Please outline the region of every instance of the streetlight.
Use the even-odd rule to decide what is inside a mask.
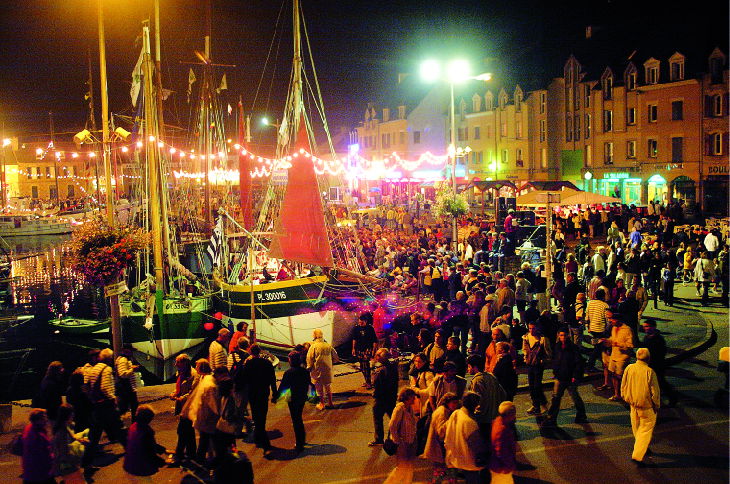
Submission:
[[[422,63],[420,67],[420,74],[423,81],[431,83],[439,81],[445,81],[449,83],[450,89],[450,145],[448,151],[449,156],[451,159],[451,171],[453,192],[455,198],[457,193],[456,171],[457,157],[455,123],[455,114],[454,85],[462,83],[470,80],[489,81],[492,77],[490,73],[483,73],[476,76],[471,75],[471,67],[468,61],[461,59],[457,59],[449,62],[446,66],[445,77],[442,73],[441,63],[436,60],[427,60]],[[458,248],[458,241],[457,220],[455,216],[453,220],[452,241],[454,253],[456,253]]]

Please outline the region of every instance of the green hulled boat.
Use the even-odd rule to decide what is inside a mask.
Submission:
[[[110,319],[100,320],[94,320],[70,317],[69,316],[48,321],[48,324],[53,328],[56,333],[64,335],[85,336],[108,332],[110,327]]]

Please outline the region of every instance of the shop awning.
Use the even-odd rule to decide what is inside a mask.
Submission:
[[[519,192],[532,188],[533,190],[544,191],[558,191],[564,189],[568,189],[578,191],[580,190],[571,182],[567,181],[531,181],[527,182],[519,188]]]
[[[505,187],[515,190],[517,189],[514,183],[508,180],[496,180],[492,181],[473,181],[465,188],[475,187],[482,191],[493,189],[499,190]]]
[[[516,200],[516,206],[531,206],[540,207],[545,206],[544,201],[536,201],[539,199],[544,200],[547,193],[561,193],[561,200],[575,195],[582,192],[568,188],[552,190],[537,190],[529,192],[523,195],[518,196]]]

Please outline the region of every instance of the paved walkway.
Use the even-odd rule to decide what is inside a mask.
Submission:
[[[677,366],[670,374],[670,382],[684,393],[678,409],[662,410],[654,444],[655,460],[669,463],[638,474],[629,459],[632,438],[627,411],[622,405],[607,401],[607,392],[597,392],[591,383],[581,384],[580,391],[586,403],[590,425],[574,425],[572,404],[566,395],[557,430],[546,431],[539,428],[534,417],[525,416],[524,410],[529,406],[529,396],[522,390],[515,399],[518,408],[519,460],[524,464],[516,474],[517,482],[606,482],[617,479],[627,482],[686,482],[688,474],[677,472],[677,468],[685,468],[696,476],[700,472],[706,482],[727,482],[728,472],[727,412],[712,408],[712,397],[723,379],[715,370],[718,344],[701,354],[705,347],[712,344],[712,324],[719,328],[719,341],[727,341],[727,307],[701,307],[692,288],[679,286],[676,291],[682,300],[674,308],[667,308],[660,302],[656,311],[651,303],[645,314],[658,320],[660,329],[664,332]],[[385,455],[379,447],[371,448],[366,445],[372,437],[371,397],[361,386],[362,378],[347,365],[337,365],[337,371],[345,374],[334,379],[336,409],[317,411],[314,405],[306,405],[304,417],[309,445],[300,456],[293,452],[294,438],[286,404],[271,405],[267,428],[276,450],[266,457],[250,443],[238,441],[240,448],[251,458],[258,483],[374,483],[383,481],[394,465],[394,459]],[[172,405],[165,397],[172,391],[172,384],[140,389],[140,401],[151,400],[157,415],[153,423],[158,441],[169,449],[174,448],[176,420],[171,413]],[[102,466],[94,477],[96,482],[127,482],[121,467],[122,448],[116,444],[105,446],[107,453],[98,463]],[[0,435],[0,472],[8,478],[2,482],[19,482],[20,460],[5,451],[12,434]],[[202,482],[183,470],[164,468],[153,478],[156,483]],[[430,475],[430,464],[418,460],[415,477],[417,482],[426,482]],[[13,424],[17,430],[27,421],[28,408],[14,407]]]

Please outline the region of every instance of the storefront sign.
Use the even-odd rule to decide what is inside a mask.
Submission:
[[[708,174],[728,174],[729,172],[728,165],[712,165],[708,166]]]
[[[627,173],[604,173],[603,176],[604,179],[624,179],[629,178],[629,174]]]

